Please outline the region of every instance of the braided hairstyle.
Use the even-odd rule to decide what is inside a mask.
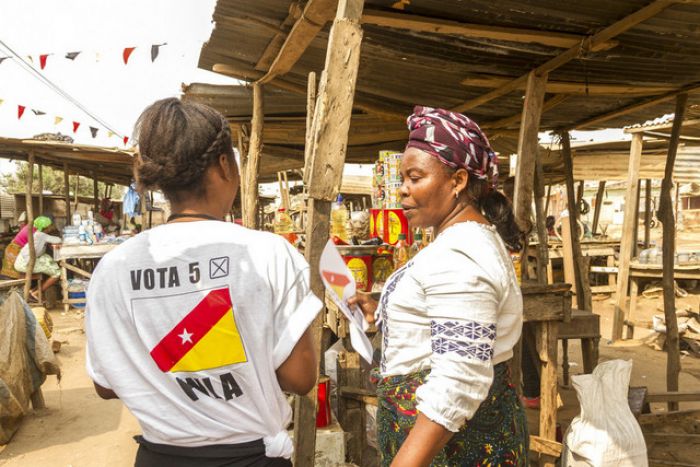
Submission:
[[[203,180],[206,170],[218,161],[220,155],[225,154],[234,160],[230,128],[222,115],[210,107],[200,104],[183,102],[175,98],[168,98],[157,101],[146,108],[137,121],[135,128],[135,137],[138,142],[139,153],[135,163],[135,177],[140,190],[160,189],[169,200],[176,202],[185,197],[201,197],[205,191]]]

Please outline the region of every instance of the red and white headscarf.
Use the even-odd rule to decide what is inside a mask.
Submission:
[[[487,180],[490,172],[492,187],[496,186],[498,182],[498,175],[497,156],[492,149],[486,136],[476,123],[464,115],[446,110],[420,106],[416,106],[413,113],[407,120],[410,135],[406,148],[413,147],[426,152],[436,157],[443,163],[455,169],[462,168],[482,180]]]

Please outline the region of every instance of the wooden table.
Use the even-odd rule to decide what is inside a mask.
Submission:
[[[64,309],[67,312],[71,304],[85,304],[86,299],[69,299],[68,294],[68,270],[89,280],[92,274],[79,267],[74,263],[79,260],[90,259],[98,259],[102,257],[107,253],[118,246],[117,244],[95,244],[93,245],[63,245],[59,248],[55,248],[54,253],[54,258],[58,263],[61,268],[61,284]]]
[[[663,277],[663,268],[661,264],[643,264],[633,260],[630,264],[629,280],[630,278],[630,301],[629,308],[625,317],[625,323],[627,326],[627,337],[632,339],[634,331],[634,323],[638,297],[639,293],[639,284],[641,280],[648,279],[656,279],[661,280]],[[676,265],[674,268],[674,279],[679,279],[700,280],[700,262],[694,264]]]

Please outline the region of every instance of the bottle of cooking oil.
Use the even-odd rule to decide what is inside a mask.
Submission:
[[[288,240],[291,244],[295,244],[296,240],[296,235],[294,232],[294,223],[291,217],[285,208],[281,206],[276,213],[273,225],[273,229],[275,233],[282,236]]]
[[[394,248],[393,258],[394,260],[394,269],[397,270],[402,267],[407,263],[410,258],[410,248],[406,241],[406,236],[404,233],[400,233],[398,238],[399,238]]]
[[[342,195],[339,194],[336,201],[331,208],[331,236],[336,237],[346,243],[349,243],[349,237],[347,227],[348,215],[348,211],[344,204]]]
[[[410,257],[412,258],[421,250],[426,246],[423,243],[422,237],[422,233],[423,232],[419,231],[414,235],[414,241],[412,245],[410,247]]]

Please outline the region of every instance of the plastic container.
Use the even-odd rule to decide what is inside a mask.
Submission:
[[[285,208],[279,208],[276,213],[273,225],[273,229],[275,233],[283,237],[288,240],[291,244],[295,244],[297,238],[294,232],[294,225],[293,221],[291,217],[287,212]]]
[[[394,263],[394,269],[397,270],[404,266],[410,258],[410,248],[406,241],[406,236],[404,233],[400,233],[395,247],[393,255]]]
[[[333,205],[331,211],[331,236],[337,237],[345,243],[350,243],[350,240],[347,229],[348,211],[343,202],[343,197],[339,194],[336,201]]]
[[[79,213],[74,213],[72,216],[72,225],[75,226],[80,226],[82,222],[82,219]]]

